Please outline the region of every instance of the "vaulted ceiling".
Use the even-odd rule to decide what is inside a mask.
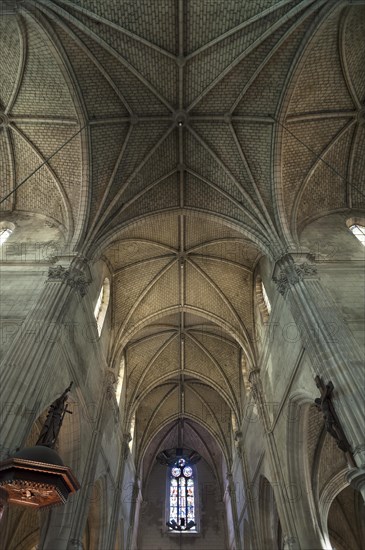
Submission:
[[[365,12],[361,2],[334,2],[330,0],[227,0],[223,2],[203,0],[107,0],[100,2],[89,0],[25,0],[17,2],[1,1],[0,34],[0,149],[1,197],[11,193],[18,184],[26,180],[1,206],[4,215],[22,210],[49,216],[67,235],[67,247],[91,258],[104,258],[113,274],[111,362],[125,349],[127,358],[128,406],[140,405],[139,442],[142,455],[156,434],[156,418],[165,418],[166,431],[176,412],[176,394],[183,370],[191,435],[201,426],[202,447],[212,434],[225,453],[230,452],[224,422],[210,418],[210,426],[200,415],[214,398],[239,419],[243,392],[238,383],[243,359],[254,362],[253,272],[261,255],[275,256],[295,241],[301,228],[310,220],[331,211],[364,207]]]

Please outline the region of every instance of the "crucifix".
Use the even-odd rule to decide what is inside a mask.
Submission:
[[[326,430],[336,441],[338,446],[346,455],[349,462],[352,466],[356,467],[351,450],[351,447],[343,431],[333,405],[332,398],[334,387],[333,383],[329,380],[328,384],[324,384],[323,380],[317,375],[315,378],[316,385],[320,392],[322,397],[314,399],[314,402],[318,409],[322,412],[325,423]]]

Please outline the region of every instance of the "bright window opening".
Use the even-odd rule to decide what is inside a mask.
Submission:
[[[261,281],[261,287],[263,299],[268,313],[269,315],[271,311],[271,304],[268,297],[264,284]]]
[[[133,447],[135,436],[135,415],[134,413],[131,420],[130,429],[130,434],[131,438],[129,442],[129,448],[132,455],[133,452]]]
[[[356,238],[360,241],[363,246],[365,246],[365,227],[357,224],[354,224],[349,227],[350,230]]]
[[[184,458],[179,458],[171,467],[169,473],[169,517],[168,522],[170,531],[178,530],[184,532],[196,532],[195,489],[194,470]]]
[[[121,360],[118,377],[116,391],[116,398],[119,406],[120,402],[123,386],[124,377],[125,365],[125,360],[124,355]]]
[[[0,226],[0,246],[7,240],[12,233],[12,230],[8,228],[1,228]]]
[[[108,278],[105,278],[97,301],[95,306],[94,313],[95,318],[97,323],[99,336],[100,336],[105,319],[109,301],[110,293],[110,283]]]

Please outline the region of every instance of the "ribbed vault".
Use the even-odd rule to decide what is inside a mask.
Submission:
[[[112,327],[108,359],[117,372],[122,354],[126,355],[126,424],[136,412],[137,461],[149,456],[143,467],[149,469],[152,457],[161,447],[176,444],[175,428],[180,379],[184,370],[186,438],[204,453],[208,464],[220,468],[207,454],[214,442],[229,462],[229,422],[240,419],[243,395],[241,370],[242,354],[251,365],[255,360],[253,302],[255,265],[261,256],[277,257],[295,241],[298,231],[312,218],[332,211],[364,207],[364,118],[365,6],[329,0],[276,0],[210,2],[206,0],[156,0],[152,2],[125,0],[25,0],[16,3],[0,2],[0,73],[0,150],[1,194],[2,198],[29,176],[26,182],[1,205],[3,220],[9,212],[23,211],[48,215],[67,235],[70,253],[77,252],[92,260],[104,259],[112,277],[111,307]]]

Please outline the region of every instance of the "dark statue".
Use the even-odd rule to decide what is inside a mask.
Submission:
[[[322,412],[327,432],[335,439],[339,448],[346,453],[351,453],[351,448],[341,427],[332,402],[332,393],[334,389],[333,383],[330,381],[326,386],[318,375],[315,379],[317,386],[321,393],[321,397],[314,400],[314,402],[318,409]]]
[[[71,413],[67,408],[67,402],[73,382],[71,382],[68,388],[64,391],[62,395],[52,403],[49,409],[46,420],[43,426],[36,445],[42,445],[50,448],[54,448],[64,417],[66,413]]]

